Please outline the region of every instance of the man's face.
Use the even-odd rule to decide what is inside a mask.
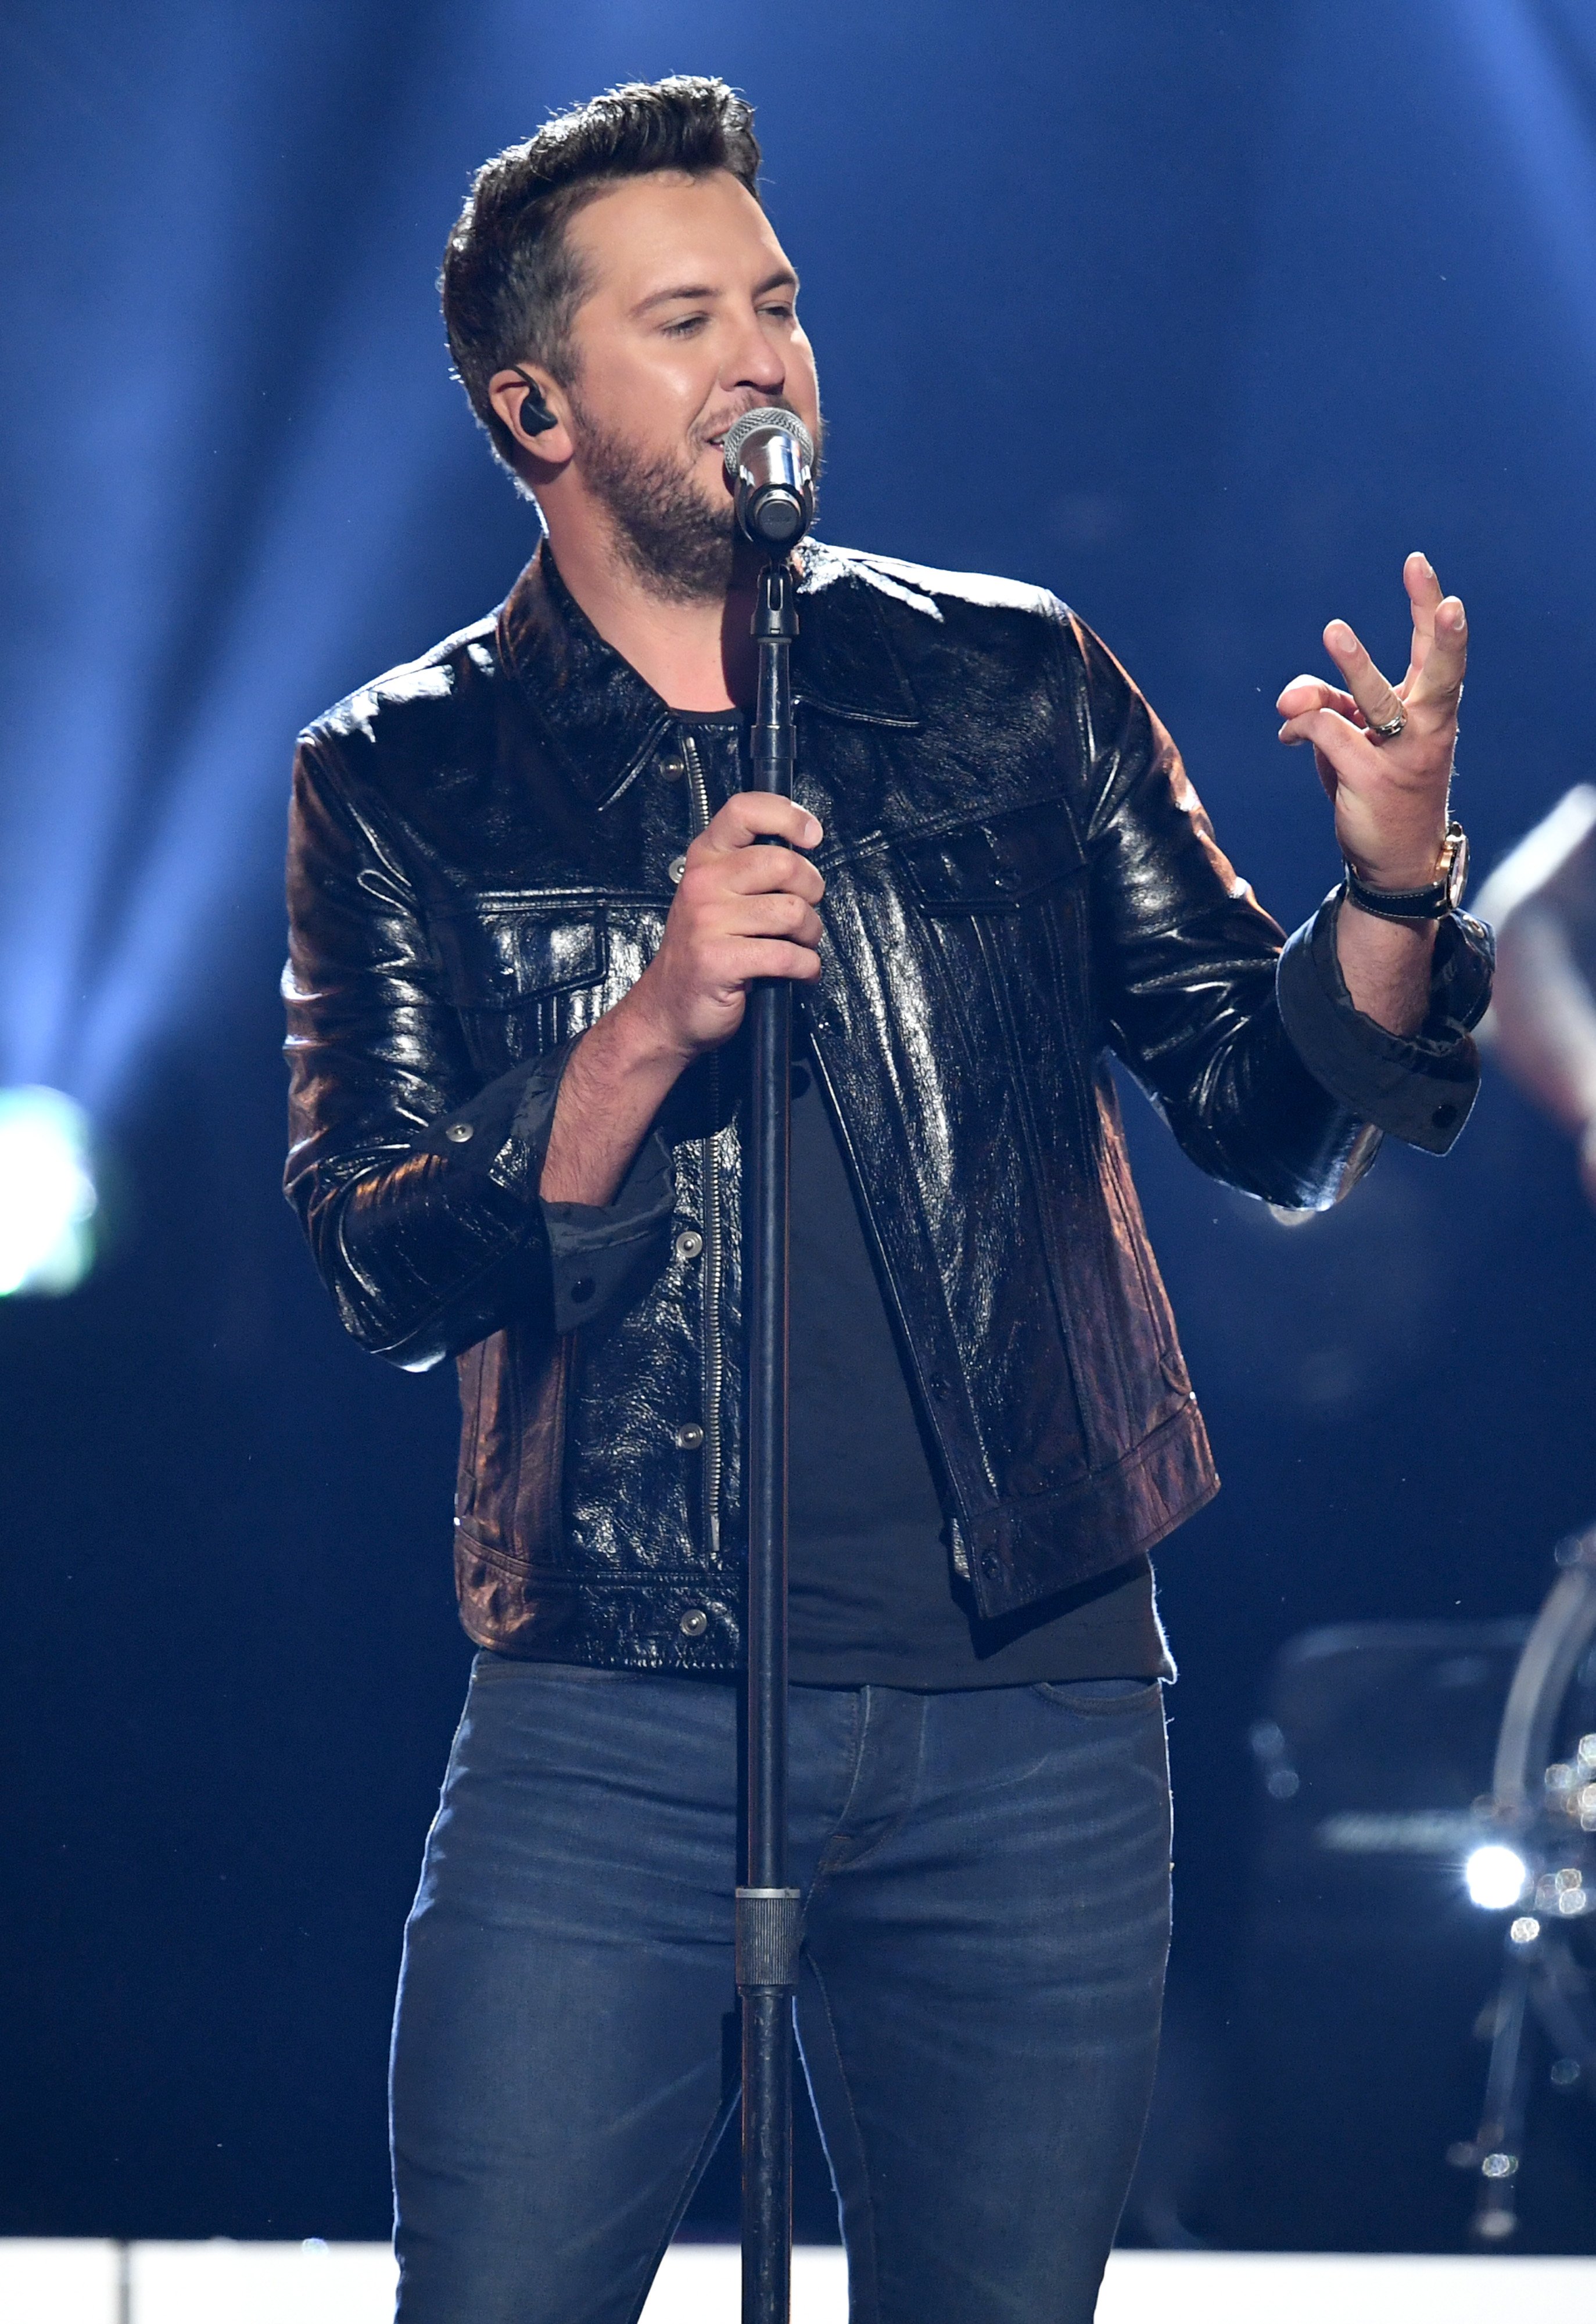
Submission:
[[[745,410],[776,402],[794,410],[819,444],[818,392],[812,350],[796,316],[797,278],[763,212],[735,177],[719,171],[697,180],[673,171],[627,180],[578,211],[567,232],[591,287],[573,322],[567,393],[577,448],[574,466],[614,522],[623,549],[648,579],[669,596],[696,597],[722,594],[733,576],[733,507],[719,447],[728,429]]]

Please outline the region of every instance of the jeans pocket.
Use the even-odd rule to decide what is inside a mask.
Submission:
[[[1150,1680],[1136,1678],[1085,1678],[1070,1681],[1036,1683],[1034,1691],[1048,1702],[1073,1711],[1096,1716],[1144,1711],[1157,1704],[1161,1708],[1163,1681],[1156,1677]]]

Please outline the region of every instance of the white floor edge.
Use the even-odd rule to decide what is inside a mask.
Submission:
[[[1112,2257],[1097,2311],[1098,2324],[1505,2324],[1524,2315],[1596,2316],[1596,2258],[1453,2257],[1121,2252]],[[119,2246],[111,2243],[0,2239],[0,2316],[6,2324],[391,2324],[393,2276],[392,2258],[383,2246],[205,2243]],[[643,2324],[737,2324],[740,2263],[734,2247],[687,2245],[669,2253],[644,2311]],[[845,2266],[840,2250],[811,2247],[795,2254],[794,2324],[846,2324]]]

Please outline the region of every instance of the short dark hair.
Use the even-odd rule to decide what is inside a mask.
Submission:
[[[513,470],[516,442],[490,404],[488,384],[498,372],[519,362],[536,361],[562,381],[567,375],[569,328],[587,288],[566,232],[575,213],[616,181],[660,171],[681,171],[697,178],[723,169],[737,178],[757,199],[761,154],[749,103],[720,78],[674,75],[658,82],[623,84],[546,122],[531,138],[496,155],[479,169],[447,246],[438,287],[454,367],[498,456]]]

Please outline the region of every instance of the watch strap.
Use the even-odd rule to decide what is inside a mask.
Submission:
[[[1454,821],[1449,825],[1443,847],[1437,879],[1423,887],[1404,890],[1379,890],[1368,887],[1343,857],[1345,892],[1360,909],[1373,916],[1394,920],[1424,921],[1442,919],[1460,904],[1466,873],[1466,840],[1462,825]]]

